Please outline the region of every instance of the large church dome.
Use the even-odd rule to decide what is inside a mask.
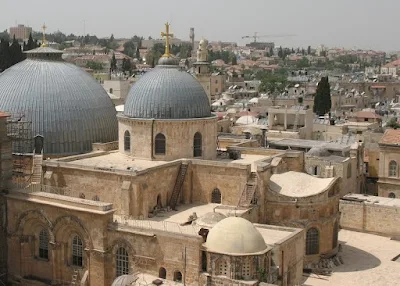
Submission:
[[[67,155],[88,152],[92,150],[92,143],[116,141],[118,133],[116,111],[105,90],[90,75],[80,68],[61,59],[62,52],[46,47],[42,47],[35,50],[29,51],[27,59],[11,67],[0,74],[0,110],[13,114],[24,114],[24,120],[32,121],[33,136],[40,135],[44,136],[44,153],[50,155]]]
[[[171,61],[169,62],[161,57],[159,64],[151,71],[143,75],[132,87],[127,97],[124,109],[124,115],[131,118],[160,119],[179,119],[200,118],[211,117],[211,112],[210,105],[208,97],[201,85],[192,75],[181,69]]]

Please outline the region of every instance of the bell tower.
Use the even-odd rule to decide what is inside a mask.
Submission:
[[[193,65],[195,72],[196,77],[206,92],[210,102],[211,104],[211,83],[210,64],[208,60],[208,40],[204,39],[202,39],[199,44],[199,46],[197,50],[197,60]]]

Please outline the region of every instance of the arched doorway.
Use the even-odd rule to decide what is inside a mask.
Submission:
[[[159,278],[166,279],[166,274],[167,276],[166,269],[163,267],[161,267],[159,270]]]
[[[173,281],[180,282],[182,282],[182,273],[179,271],[175,271],[174,273],[174,277]]]
[[[161,194],[160,196],[160,193],[157,197],[157,208],[162,208]]]
[[[216,203],[220,204],[221,202],[221,193],[219,189],[217,188],[213,190],[212,193],[211,203]]]
[[[44,137],[41,135],[36,135],[34,138],[34,142],[35,154],[40,154],[42,152],[44,145]]]

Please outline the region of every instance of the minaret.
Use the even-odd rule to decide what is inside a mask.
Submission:
[[[197,60],[193,65],[195,72],[196,77],[203,87],[208,96],[210,102],[211,104],[211,75],[209,69],[210,64],[208,61],[208,40],[204,39],[202,39],[199,44],[199,46],[197,50]]]

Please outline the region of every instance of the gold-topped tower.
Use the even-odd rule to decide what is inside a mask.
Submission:
[[[170,25],[167,21],[167,23],[165,23],[165,28],[166,28],[165,32],[161,32],[161,36],[164,37],[165,37],[166,41],[165,48],[165,52],[163,56],[161,57],[166,58],[167,58],[171,57],[169,45],[169,37],[173,37],[173,35],[169,30]]]
[[[42,26],[43,33],[42,40],[41,48],[42,47],[48,47],[47,42],[46,44],[45,32],[47,28],[45,24]]]

